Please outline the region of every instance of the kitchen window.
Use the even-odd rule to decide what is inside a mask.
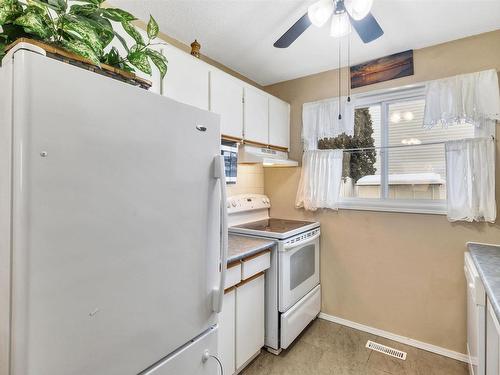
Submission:
[[[432,213],[446,214],[446,167],[444,141],[474,137],[474,126],[470,124],[458,124],[447,127],[437,126],[425,129],[423,122],[425,103],[425,95],[423,87],[388,91],[381,93],[358,96],[355,100],[354,134],[350,136],[343,134],[333,138],[319,140],[318,149],[344,149],[342,178],[339,208],[407,212]]]

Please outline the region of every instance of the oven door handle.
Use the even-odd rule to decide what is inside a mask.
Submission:
[[[292,243],[288,243],[284,245],[284,251],[289,250],[298,246],[302,246],[302,245],[306,244],[315,240],[320,236],[320,232],[316,233],[318,234],[313,235],[313,236],[298,242]]]

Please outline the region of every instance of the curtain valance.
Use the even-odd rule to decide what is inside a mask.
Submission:
[[[339,119],[339,98],[333,98],[317,102],[307,103],[303,104],[303,119],[302,136],[305,150],[312,150],[317,149],[318,140],[325,138],[335,137],[343,133],[349,135],[353,135],[354,131],[354,105],[353,101],[348,102],[346,97],[340,97],[340,109],[341,119]]]
[[[459,123],[470,123],[478,127],[488,126],[491,121],[500,119],[500,99],[497,73],[494,69],[474,73],[459,75],[429,82],[426,86],[426,102],[424,116],[424,126],[431,127],[435,125],[442,125],[446,126]]]

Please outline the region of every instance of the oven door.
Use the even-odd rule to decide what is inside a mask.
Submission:
[[[279,312],[285,312],[315,287],[319,284],[320,279],[319,272],[319,265],[320,247],[319,243],[320,229],[315,230],[299,235],[286,241],[280,246],[279,250]]]

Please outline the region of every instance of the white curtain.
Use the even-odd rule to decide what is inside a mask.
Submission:
[[[340,97],[340,113],[342,118],[339,120],[339,98],[333,98],[317,102],[307,103],[303,104],[303,120],[302,137],[305,150],[312,150],[317,149],[318,140],[325,138],[335,137],[343,133],[350,135],[354,135],[354,104],[352,100],[348,102],[346,97]]]
[[[486,127],[491,125],[491,120],[496,120],[500,119],[500,100],[498,80],[498,76],[496,70],[487,70],[474,73],[455,76],[443,79],[433,81],[428,83],[426,89],[426,102],[424,116],[424,126],[431,127],[435,125],[441,125],[446,126],[461,123],[470,123],[479,128]],[[490,131],[486,130],[483,134]]]
[[[343,152],[342,150],[308,150],[303,153],[301,176],[296,198],[296,207],[302,207],[313,211],[319,208],[324,208],[337,209],[341,183]]]
[[[496,218],[495,183],[495,143],[492,137],[451,141],[447,142],[445,146],[446,154],[448,217],[449,221],[481,221],[494,222]]]

